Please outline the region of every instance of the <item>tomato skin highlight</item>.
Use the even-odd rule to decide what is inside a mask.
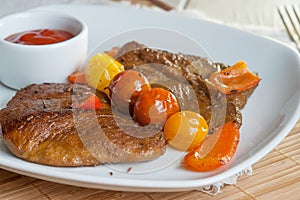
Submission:
[[[137,100],[134,106],[133,113],[135,120],[142,125],[147,125],[152,124],[157,125],[163,127],[164,124],[169,117],[175,113],[179,111],[179,104],[174,94],[169,91],[166,90],[161,88],[152,88],[152,89],[145,92],[140,95]]]
[[[191,151],[184,157],[184,164],[185,164],[194,170],[202,172],[205,172],[213,170],[228,163],[234,155],[238,146],[240,135],[238,125],[234,122],[230,122],[226,124],[216,129],[216,130],[213,134],[208,136],[200,145],[196,147]]]

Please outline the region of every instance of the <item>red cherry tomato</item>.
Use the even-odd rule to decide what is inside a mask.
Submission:
[[[163,126],[165,122],[170,116],[179,111],[179,104],[174,94],[164,89],[160,88],[154,88],[150,90],[145,92],[141,95],[140,95],[135,104],[134,107],[133,113],[136,120],[138,122],[142,125],[154,124],[155,125]]]
[[[150,90],[150,85],[148,82],[147,78],[142,74],[137,71],[131,70],[126,70],[124,71],[119,73],[111,80],[109,88],[110,92],[110,96],[113,103],[122,113],[129,113],[130,110],[132,110],[132,107],[135,103],[139,95],[146,91]]]

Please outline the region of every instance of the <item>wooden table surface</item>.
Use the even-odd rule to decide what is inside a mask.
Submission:
[[[288,135],[277,147],[258,162],[253,165],[253,175],[239,178],[237,184],[225,186],[220,194],[213,196],[196,191],[161,193],[140,193],[112,191],[85,188],[54,183],[14,173],[0,169],[0,199],[20,199],[25,200],[30,199],[49,199],[53,200],[60,199],[66,200],[83,199],[125,199],[129,200],[140,199],[147,199],[151,200],[162,199],[201,199],[226,199],[230,200],[235,199],[256,199],[267,200],[280,199],[300,200],[300,119]]]

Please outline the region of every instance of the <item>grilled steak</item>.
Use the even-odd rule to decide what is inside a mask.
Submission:
[[[81,166],[96,165],[104,163],[131,162],[137,162],[150,160],[158,157],[165,153],[165,140],[163,132],[157,130],[153,128],[143,129],[128,119],[113,114],[108,105],[98,110],[93,110],[73,109],[74,105],[86,98],[93,90],[86,86],[66,84],[43,84],[39,85],[32,85],[20,90],[0,113],[0,123],[2,127],[2,137],[3,141],[14,155],[28,161],[49,165],[58,166]],[[138,132],[143,132],[143,136]]]
[[[150,126],[142,127],[133,122],[131,118],[114,113],[109,104],[98,110],[89,110],[77,109],[73,106],[84,100],[89,94],[95,91],[84,85],[63,84],[50,84],[32,85],[20,90],[0,113],[0,123],[2,127],[2,135],[3,141],[12,153],[19,157],[32,162],[56,166],[81,166],[96,165],[104,163],[137,162],[154,159],[165,153],[166,143],[163,132],[155,127]],[[242,122],[242,116],[240,111],[245,105],[255,88],[239,93],[227,95],[222,94],[214,89],[207,80],[211,73],[229,66],[212,62],[208,59],[199,57],[172,53],[165,51],[152,49],[135,42],[130,42],[120,48],[115,57],[127,69],[134,69],[143,73],[151,83],[153,87],[164,87],[172,91],[180,102],[181,110],[192,110],[200,113],[208,121],[211,133],[217,127],[233,120],[241,126]]]

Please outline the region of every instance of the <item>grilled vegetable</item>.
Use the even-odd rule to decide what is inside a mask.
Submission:
[[[176,113],[169,118],[166,122],[164,127],[164,131],[169,144],[173,147],[177,149],[185,151],[186,150],[190,150],[199,145],[205,138],[208,132],[208,126],[206,120],[198,113],[190,111],[182,111]]]
[[[209,81],[221,92],[225,94],[237,93],[240,92],[247,90],[258,85],[261,79],[255,74],[251,72],[248,68],[246,63],[242,61],[238,62],[232,66],[218,72],[212,73],[210,76]]]
[[[103,103],[101,101],[96,95],[92,94],[90,94],[87,99],[83,102],[75,106],[75,108],[82,109],[89,109],[87,110],[99,109],[103,107]]]
[[[186,155],[184,159],[184,163],[193,169],[197,171],[210,171],[228,163],[231,160],[235,153],[239,142],[240,133],[237,124],[234,122],[230,122],[215,130],[213,134],[208,136],[200,145],[196,147]]]
[[[131,70],[126,70],[122,72],[121,72],[114,77],[110,83],[109,89],[110,91],[110,96],[113,103],[120,111],[124,113],[128,113],[132,110],[132,106],[134,105],[137,100],[138,97],[144,92],[150,90],[151,87],[146,77],[142,74],[137,71]]]
[[[160,88],[152,88],[152,89],[145,92],[138,97],[136,104],[135,102],[133,113],[134,111],[134,117],[136,121],[143,125],[153,124],[156,125],[163,126],[168,118],[175,113],[179,111],[179,104],[174,94],[164,89]]]
[[[68,81],[71,83],[73,83],[86,84],[86,80],[85,73],[83,72],[82,72],[79,71],[75,72],[68,76]]]
[[[100,91],[105,93],[108,97],[109,95],[109,85],[114,76],[123,71],[124,71],[124,68],[122,64],[121,64],[113,58],[108,55],[104,53],[105,54],[97,54],[90,58],[86,69],[86,76],[87,84],[92,87],[95,88]]]

